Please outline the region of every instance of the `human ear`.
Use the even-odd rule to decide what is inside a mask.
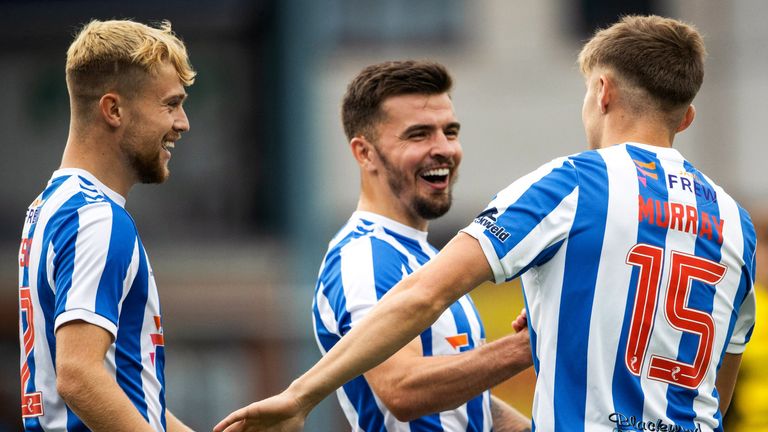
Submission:
[[[361,169],[371,171],[375,171],[376,164],[374,163],[375,151],[372,144],[363,136],[355,136],[349,143],[353,155]]]
[[[115,128],[119,127],[124,120],[123,115],[122,100],[120,96],[114,93],[107,93],[100,98],[98,106],[99,106],[99,113],[106,123]]]
[[[692,123],[695,117],[696,111],[694,105],[690,104],[687,109],[684,116],[677,128],[675,132],[681,132],[688,128]]]
[[[599,110],[602,114],[606,114],[615,90],[615,84],[612,78],[606,74],[601,74],[598,79],[597,86],[598,86],[597,93],[596,102],[598,105]]]

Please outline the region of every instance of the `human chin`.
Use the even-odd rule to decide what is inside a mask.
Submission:
[[[440,194],[431,194],[425,197],[421,196],[416,197],[413,204],[414,209],[417,214],[424,219],[429,220],[438,218],[444,215],[450,208],[452,204],[452,195],[450,191],[446,193]]]
[[[161,152],[158,152],[152,157],[141,156],[137,155],[133,158],[132,163],[134,169],[140,182],[145,184],[158,183],[162,183],[168,178],[170,173],[167,164],[168,161],[164,158]]]

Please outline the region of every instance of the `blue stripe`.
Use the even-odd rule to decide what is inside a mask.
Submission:
[[[586,405],[587,353],[592,306],[604,235],[608,204],[608,180],[605,162],[597,152],[590,151],[571,157],[579,174],[578,204],[567,246],[559,315],[558,334],[557,342],[554,383],[555,387],[554,403],[556,431],[583,431]]]
[[[628,417],[643,418],[644,395],[641,385],[641,378],[632,374],[627,367],[625,363],[628,335],[637,289],[640,270],[637,266],[633,266],[630,281],[627,290],[627,296],[621,332],[616,355],[612,385],[612,392],[615,412],[620,413]],[[639,148],[627,145],[626,150],[631,158],[639,162],[656,164],[656,170],[650,174],[656,174],[656,179],[642,174],[638,169],[638,180],[639,196],[645,201],[651,199],[668,202],[668,193],[666,187],[664,170],[655,154]],[[661,226],[640,221],[638,225],[637,243],[642,243],[661,247],[665,246],[667,229]],[[654,220],[661,222],[669,220],[669,208],[665,209],[660,206],[654,209]],[[641,182],[639,178],[644,178],[645,184]]]
[[[404,276],[413,272],[408,263],[408,257],[407,257],[395,249],[387,242],[377,238],[370,238],[372,257],[374,282],[377,297],[377,301],[398,283]]]
[[[698,390],[689,389],[674,385],[669,385],[667,391],[667,417],[674,423],[687,429],[695,429],[694,420],[697,416],[693,406],[694,400],[698,395]],[[712,314],[715,294],[715,287],[692,279],[686,307]],[[682,332],[676,360],[688,364],[693,364],[701,337],[689,332]],[[697,236],[694,255],[716,262],[721,262],[721,249],[717,240],[718,236],[714,234],[712,239],[701,236]],[[719,207],[712,200],[710,194],[696,194],[698,217],[698,224],[697,229],[703,225],[705,218],[709,218],[712,223],[720,219]],[[684,165],[686,172],[692,173],[698,187],[694,187],[694,191],[714,191],[713,187],[704,178],[689,162],[685,161]],[[719,410],[715,415],[718,421],[723,422]],[[713,356],[710,362],[715,361]]]
[[[118,319],[118,306],[123,293],[123,283],[130,267],[136,239],[136,229],[132,220],[125,210],[115,204],[112,204],[112,226],[108,249],[103,271],[96,293],[95,312],[117,325]],[[144,256],[139,258],[143,260]]]
[[[498,216],[496,224],[502,227],[515,227],[507,232],[511,235],[503,241],[486,229],[485,234],[492,244],[498,257],[502,258],[533,230],[550,213],[574,190],[578,181],[574,167],[569,162],[564,162],[562,166],[554,169],[545,176],[533,184],[512,204],[502,214]]]
[[[346,383],[343,387],[344,391],[358,415],[358,426],[367,432],[386,432],[383,415],[378,408],[372,391],[369,385],[362,375]]]
[[[148,421],[147,406],[141,380],[142,361],[141,354],[141,335],[148,296],[148,267],[145,252],[140,240],[138,240],[139,248],[139,264],[136,276],[123,302],[119,318],[117,337],[115,341],[115,352],[116,378],[117,382],[143,417]]]

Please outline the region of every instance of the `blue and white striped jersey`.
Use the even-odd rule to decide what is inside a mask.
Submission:
[[[114,341],[106,355],[105,366],[138,410],[157,431],[165,430],[164,365],[164,343],[158,295],[151,267],[133,220],[124,208],[124,198],[101,183],[90,173],[79,169],[61,169],[54,173],[46,188],[28,208],[24,225],[19,256],[19,276],[22,414],[26,431],[79,431],[88,429],[59,396],[56,389],[56,330],[65,323],[80,320],[99,326],[112,334]]]
[[[377,214],[357,210],[331,242],[319,273],[313,304],[313,318],[315,334],[321,351],[324,355],[376,304],[379,299],[403,278],[423,265],[437,253],[427,241],[427,234]],[[422,431],[491,431],[490,392],[486,391],[454,410],[437,413],[406,423],[398,421],[377,397],[363,376],[359,376],[337,390],[339,400],[353,431],[377,432]],[[434,324],[420,335],[424,356],[441,355],[454,355],[477,347],[485,341],[485,333],[479,316],[469,296],[464,296],[441,315]]]
[[[723,431],[714,379],[725,353],[742,353],[753,329],[755,312],[754,290],[755,231],[747,213],[720,187],[696,169],[674,149],[629,143],[595,151],[589,151],[552,161],[501,191],[464,232],[478,239],[499,283],[522,275],[537,379],[533,409],[534,426],[540,431]]]

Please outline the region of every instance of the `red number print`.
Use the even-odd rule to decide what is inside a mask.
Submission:
[[[698,388],[705,376],[712,356],[715,326],[712,316],[704,312],[687,307],[686,302],[690,293],[692,281],[696,280],[711,285],[719,284],[728,269],[722,264],[696,256],[672,250],[669,282],[666,289],[667,296],[663,310],[670,326],[677,330],[697,335],[699,340],[693,363],[689,364],[655,354],[651,355],[648,373],[649,378],[675,385],[693,389]],[[645,244],[637,244],[630,251],[625,262],[640,268],[640,273],[629,332],[625,361],[627,368],[635,375],[640,375],[653,328],[664,251],[660,248]]]

